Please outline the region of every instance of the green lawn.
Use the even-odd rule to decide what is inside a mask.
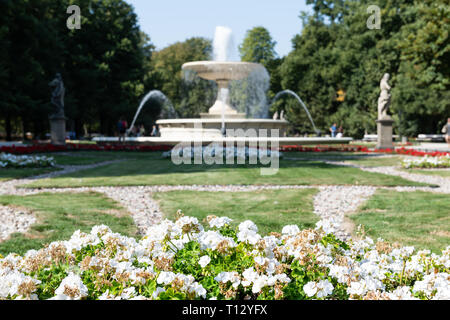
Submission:
[[[397,242],[403,245],[411,245],[421,249],[429,249],[439,254],[441,250],[450,245],[450,197],[446,194],[437,194],[418,191],[414,192],[397,192],[390,190],[378,190],[374,196],[354,214],[348,217],[357,225],[361,224],[365,227],[366,233],[375,240],[380,237],[390,242]]]
[[[258,165],[175,165],[168,159],[163,159],[159,157],[152,153],[146,157],[142,156],[122,162],[75,172],[49,179],[45,179],[34,182],[24,187],[70,187],[93,186],[121,186],[144,185],[166,185],[221,184],[263,185],[267,184],[296,185],[361,185],[400,186],[425,185],[420,183],[409,181],[399,177],[367,172],[355,168],[331,165],[319,161],[285,160],[280,160],[280,168],[277,174],[263,176]]]
[[[60,170],[56,168],[47,167],[49,168],[0,168],[0,182],[15,179],[25,178],[42,174],[48,173],[53,171]]]
[[[135,152],[107,151],[73,151],[71,152],[60,152],[37,154],[41,156],[44,155],[44,156],[53,157],[58,165],[86,165],[93,164],[106,161],[124,159],[154,158],[159,158],[161,154],[160,152],[151,153]]]
[[[291,224],[296,224],[301,229],[314,227],[316,222],[319,221],[319,217],[313,213],[313,197],[317,193],[317,189],[307,189],[265,190],[246,192],[213,192],[179,191],[163,192],[153,194],[153,198],[159,202],[161,208],[167,219],[175,219],[177,210],[181,209],[186,216],[193,216],[202,221],[209,215],[222,216],[226,216],[232,219],[235,226],[241,222],[246,220],[250,220],[256,223],[260,233],[264,235],[270,232],[280,232],[283,226]]]
[[[59,193],[53,194],[47,193],[25,196],[0,196],[0,204],[3,205],[24,207],[34,212],[37,222],[32,226],[27,234],[16,233],[10,236],[10,238],[0,243],[0,254],[4,255],[11,252],[22,254],[31,249],[40,249],[44,245],[51,242],[59,240],[68,240],[75,230],[79,229],[85,232],[89,232],[93,226],[103,224],[107,225],[115,232],[119,232],[125,235],[132,236],[136,235],[137,231],[133,220],[126,211],[113,201],[101,194],[90,192],[85,193]]]
[[[440,170],[436,169],[437,170],[416,169],[403,169],[403,171],[413,174],[414,174],[433,175],[445,177],[450,177],[450,170],[446,170],[444,169]]]
[[[394,156],[384,157],[376,156],[372,156],[370,157],[369,157],[357,159],[345,161],[347,163],[368,167],[390,166],[400,166],[401,164],[402,157],[400,156]]]

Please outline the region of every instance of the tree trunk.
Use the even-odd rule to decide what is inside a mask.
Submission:
[[[12,141],[12,133],[11,118],[9,114],[6,114],[5,122],[6,140],[8,141]]]

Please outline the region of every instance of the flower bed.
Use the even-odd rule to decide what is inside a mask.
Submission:
[[[413,149],[407,149],[402,147],[394,149],[370,149],[366,146],[352,145],[331,146],[321,145],[312,147],[306,146],[289,145],[285,145],[280,147],[280,151],[287,152],[353,152],[376,153],[397,154],[424,157],[424,156],[437,157],[445,156],[450,154],[449,152],[441,152],[437,151],[431,152],[420,151]]]
[[[225,147],[207,146],[202,147],[183,147],[185,148],[176,147],[169,151],[164,152],[162,155],[163,158],[172,158],[172,156],[180,158],[185,158],[189,160],[192,160],[196,158],[201,159],[213,159],[219,156],[225,164],[226,159],[239,159],[245,161],[250,159],[259,160],[272,157],[282,158],[283,154],[278,151],[266,149],[243,147],[233,147],[229,148]]]
[[[450,168],[450,155],[446,155],[446,156],[437,157],[433,157],[425,156],[424,158],[416,159],[404,159],[402,162],[402,167],[405,168]]]
[[[11,154],[0,153],[0,168],[34,168],[51,167],[55,166],[55,162],[54,158],[50,157],[42,156],[19,156]]]
[[[106,144],[102,145],[94,144],[83,144],[69,143],[63,146],[48,144],[36,144],[24,146],[0,146],[0,152],[5,152],[13,154],[24,154],[41,153],[65,151],[138,151],[143,152],[166,151],[170,151],[174,147],[167,145],[154,145],[150,146],[146,145]],[[331,146],[325,145],[309,146],[287,145],[282,145],[279,149],[280,152],[362,152],[367,153],[372,152],[377,153],[398,154],[416,156],[433,156],[431,157],[450,155],[450,152],[427,152],[404,148],[390,149],[369,149],[368,147],[359,145],[347,145]]]
[[[328,232],[332,226],[322,221],[315,228],[301,231],[294,225],[284,227],[281,234],[274,233],[264,237],[258,234],[257,226],[251,221],[242,222],[236,229],[230,227],[231,220],[225,217],[208,216],[209,227],[206,231],[196,218],[179,216],[175,222],[166,220],[150,228],[145,237],[138,241],[113,232],[106,226],[95,226],[89,234],[76,231],[68,241],[54,242],[41,250],[30,250],[23,256],[12,254],[0,259],[0,299],[267,299],[450,299],[450,246],[440,256],[425,250],[414,253],[414,247],[395,247],[381,240],[374,242],[369,238],[344,243]]]
[[[65,145],[41,144],[36,144],[24,146],[4,146],[0,147],[0,152],[6,152],[14,154],[25,154],[40,153],[55,152],[78,151],[138,151],[143,152],[164,151],[171,150],[172,146],[162,145],[151,146],[145,145],[111,145],[83,144],[79,144],[69,143]]]

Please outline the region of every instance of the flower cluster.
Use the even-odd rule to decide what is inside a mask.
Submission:
[[[450,246],[439,255],[426,250],[415,252],[415,248],[392,245],[379,238],[376,242],[369,238],[343,242],[330,233],[324,231],[325,224],[320,224],[314,229],[301,230],[295,225],[284,226],[281,233],[271,233],[265,236],[259,234],[257,226],[252,221],[244,221],[234,228],[229,224],[233,221],[226,217],[209,216],[205,221],[206,229],[195,217],[187,217],[180,214],[176,221],[165,220],[151,227],[143,238],[138,240],[112,232],[106,225],[96,226],[89,233],[75,232],[69,240],[52,242],[43,249],[29,251],[23,256],[12,253],[0,259],[0,299],[87,299],[110,300],[133,299],[360,299],[370,300],[393,299],[450,299]]]
[[[53,157],[39,156],[17,156],[12,154],[2,153],[0,155],[0,168],[21,168],[30,167],[34,168],[41,167],[51,167],[55,166],[55,161]]]
[[[450,156],[450,152],[445,152],[435,151],[431,152],[421,151],[410,148],[406,148],[402,147],[391,149],[390,148],[384,149],[371,149],[366,146],[356,145],[346,145],[330,146],[326,145],[308,146],[284,145],[280,147],[280,151],[287,152],[352,152],[375,153],[397,154],[422,157],[426,156],[433,157]]]
[[[143,152],[166,151],[171,149],[173,147],[166,145],[149,145],[105,144],[92,144],[72,143],[68,143],[65,145],[41,144],[36,144],[21,146],[23,145],[17,146],[14,145],[10,146],[0,146],[0,152],[5,152],[15,154],[25,154],[42,153],[55,152],[78,151],[136,151]]]
[[[425,156],[424,158],[414,159],[407,158],[402,161],[402,167],[407,168],[450,168],[450,155],[445,155],[447,156],[437,157],[431,157]]]
[[[171,150],[163,153],[162,158],[170,158],[174,156],[184,159],[185,158],[189,160],[196,159],[211,159],[220,158],[221,160],[228,159],[238,159],[245,161],[252,159],[259,160],[264,157],[268,158],[273,157],[282,158],[282,153],[276,150],[244,147],[226,147],[210,145],[209,146],[197,147],[175,147]]]

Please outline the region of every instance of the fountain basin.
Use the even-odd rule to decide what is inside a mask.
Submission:
[[[349,144],[353,139],[349,137],[338,138],[324,137],[284,137],[276,138],[268,137],[267,139],[242,137],[232,137],[210,138],[204,139],[191,136],[186,136],[181,139],[171,139],[159,137],[126,137],[125,142],[130,145],[150,145],[159,146],[163,145],[174,146],[180,143],[197,143],[205,146],[213,143],[217,143],[225,145],[237,145],[238,142],[248,146],[251,143],[266,141],[268,145],[272,145],[272,143],[276,143],[280,146],[287,145],[322,145],[345,144]],[[121,144],[118,137],[97,137],[92,140],[95,141],[100,145]]]
[[[255,63],[246,62],[216,61],[197,61],[193,62],[189,62],[182,65],[182,70],[191,70],[196,72],[198,76],[204,79],[215,81],[220,80],[224,80],[228,81],[233,80],[240,80],[248,77],[250,73],[258,69],[262,68],[262,65]]]
[[[209,109],[208,113],[211,115],[223,115],[221,114],[235,115],[235,117],[243,117],[243,115],[238,113],[230,104],[229,91],[229,82],[233,80],[240,80],[246,78],[254,71],[265,69],[261,64],[245,62],[217,61],[196,61],[194,62],[189,62],[182,65],[182,70],[187,70],[194,71],[201,78],[208,80],[215,81],[218,86],[218,93],[217,98],[213,106]],[[202,118],[207,116],[203,113]]]
[[[222,138],[222,118],[203,118],[199,119],[166,119],[157,121],[162,139],[183,139],[195,135],[204,139],[211,139]],[[259,136],[259,130],[264,129],[267,136],[271,136],[271,129],[279,129],[279,137],[283,137],[286,136],[286,131],[289,125],[289,122],[285,120],[259,119],[237,118],[229,117],[223,120],[226,130],[231,129],[235,130],[240,129],[244,130],[244,134],[250,134],[249,129],[254,129],[256,132],[256,136]]]

